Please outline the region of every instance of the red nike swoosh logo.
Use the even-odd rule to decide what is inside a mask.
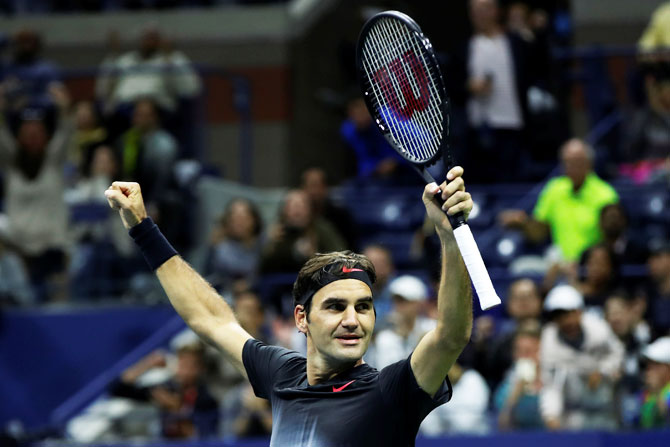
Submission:
[[[341,391],[355,381],[356,380],[353,380],[345,384],[338,388],[337,389],[334,385],[333,388],[333,392],[339,392]]]
[[[345,266],[342,267],[342,272],[344,273],[359,272],[363,272],[363,270],[362,269],[354,268],[349,268]]]

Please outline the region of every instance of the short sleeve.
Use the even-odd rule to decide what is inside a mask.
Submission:
[[[434,409],[450,400],[452,393],[452,388],[447,376],[436,394],[432,397],[419,386],[411,368],[410,357],[390,365],[382,369],[379,376],[379,384],[382,395],[388,400],[388,404],[405,412],[405,418],[410,418],[417,428],[425,417]]]
[[[553,192],[555,188],[556,183],[552,179],[542,190],[538,198],[537,202],[533,211],[533,217],[537,220],[541,222],[547,223],[551,218],[553,196],[554,196]]]
[[[282,371],[286,365],[300,362],[304,363],[304,358],[296,352],[280,347],[267,345],[255,339],[249,339],[245,344],[243,350],[243,363],[248,377],[256,396],[261,398],[270,399],[272,389],[275,383],[282,378]]]

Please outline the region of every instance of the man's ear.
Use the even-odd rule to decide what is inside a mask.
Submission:
[[[298,331],[306,335],[308,330],[307,325],[307,315],[304,306],[299,304],[295,306],[294,311],[294,315],[295,321]]]

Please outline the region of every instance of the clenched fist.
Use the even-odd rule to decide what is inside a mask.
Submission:
[[[121,218],[126,229],[129,229],[138,224],[147,217],[147,214],[141,193],[141,189],[139,184],[134,182],[123,182],[115,181],[105,192],[105,196],[111,208],[119,210]]]

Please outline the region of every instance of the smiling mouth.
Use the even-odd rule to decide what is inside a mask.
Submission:
[[[353,345],[358,344],[359,340],[360,341],[361,337],[357,336],[354,336],[349,335],[345,336],[337,337],[335,338],[341,343],[347,345]]]

